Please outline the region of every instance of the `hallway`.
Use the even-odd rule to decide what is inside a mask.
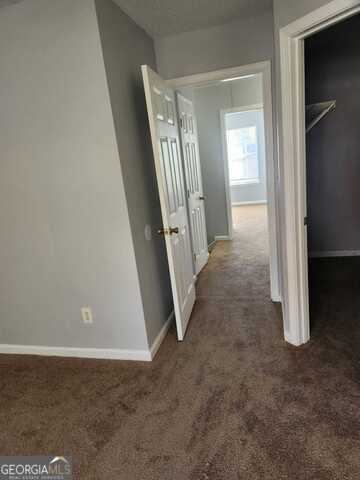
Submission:
[[[248,207],[239,213],[233,242],[218,242],[198,282],[198,297],[185,341],[177,343],[174,329],[168,335],[153,363],[147,364],[127,362],[0,356],[0,442],[2,455],[29,454],[39,452],[70,455],[73,460],[76,480],[101,480],[108,478],[119,480],[309,480],[354,479],[359,477],[360,416],[359,369],[353,352],[341,350],[334,338],[322,337],[304,347],[294,348],[283,342],[280,309],[270,301],[266,235],[266,215],[263,207]]]
[[[234,236],[233,241],[229,242],[225,241],[217,243],[216,247],[213,251],[209,263],[202,273],[198,281],[197,290],[198,297],[216,298],[221,297],[227,298],[231,301],[238,299],[263,301],[270,302],[270,288],[266,207],[266,205],[251,205],[249,206],[233,207],[232,212],[233,216]]]

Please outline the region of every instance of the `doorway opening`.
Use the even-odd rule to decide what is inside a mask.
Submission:
[[[257,228],[256,225],[264,224],[262,231],[268,246],[268,260],[270,271],[270,294],[273,301],[280,301],[278,270],[277,229],[277,216],[275,196],[275,183],[273,157],[273,147],[271,77],[270,61],[263,63],[228,69],[169,80],[168,84],[192,100],[194,105],[199,139],[199,150],[205,201],[205,212],[208,243],[210,251],[217,241],[234,240],[240,221],[247,222],[253,211],[254,222],[248,223],[249,228]]]
[[[231,212],[230,239],[239,227],[239,222],[241,221],[242,213],[246,211],[248,215],[253,211],[255,216],[263,211],[266,216],[267,195],[266,178],[266,160],[264,118],[263,103],[245,106],[240,106],[229,109],[224,109],[220,111],[224,161],[227,163],[228,178],[226,178],[227,200],[230,204]],[[253,76],[252,83],[258,80]],[[260,88],[259,99],[262,96]]]
[[[209,252],[216,242],[228,240],[229,248],[224,246],[216,250],[223,255],[220,262],[229,257],[233,259],[224,269],[225,278],[233,276],[237,264],[241,270],[234,281],[241,284],[247,271],[249,276],[246,282],[254,286],[253,293],[256,297],[266,289],[269,300],[279,301],[279,289],[277,255],[277,218],[276,214],[271,95],[271,76],[270,61],[257,64],[169,81],[165,81],[145,64],[142,68],[163,222],[163,227],[157,232],[165,238],[173,297],[178,339],[183,341],[197,295],[195,286],[198,276],[209,260]],[[261,195],[261,202],[268,200],[262,211],[249,210],[249,206],[260,209],[259,201],[254,200],[256,192]],[[233,210],[239,229],[233,239]],[[231,201],[237,195],[242,195],[243,202]],[[237,288],[230,298],[237,298],[241,292]],[[221,272],[216,269],[215,278],[210,280],[217,282]],[[250,258],[254,268],[243,267]],[[216,265],[212,263],[208,270],[212,271]],[[259,267],[266,273],[259,276]],[[231,186],[229,172],[232,177]]]
[[[360,28],[360,15],[355,15],[305,39],[305,94],[307,118],[306,149],[307,237],[309,265],[308,271],[309,287],[309,306],[311,334],[315,337],[326,332],[330,335],[336,333],[349,348],[352,344],[357,347],[360,341],[360,333],[358,327],[358,318],[360,291],[360,191],[358,187],[360,179],[360,142],[357,126],[360,120],[360,97],[357,93],[360,69],[356,60],[360,54],[360,42],[358,33]]]
[[[347,3],[340,0],[334,0],[329,4],[325,5],[284,27],[280,30],[281,76],[281,101],[282,105],[281,126],[281,140],[279,161],[282,174],[282,186],[280,204],[283,214],[282,237],[284,246],[281,264],[287,267],[282,276],[283,306],[283,323],[285,340],[297,346],[310,341],[309,287],[308,276],[308,223],[312,221],[307,212],[307,183],[306,132],[312,125],[314,133],[317,126],[313,118],[306,122],[305,73],[305,43],[307,38],[356,15],[360,12],[360,0]],[[327,98],[322,102],[319,97],[315,103],[326,103],[326,108],[319,113],[324,122],[332,118],[334,106],[338,110],[339,104],[332,98]],[[322,176],[319,187],[323,188],[327,180],[327,176]],[[318,111],[312,104],[312,115]],[[343,169],[341,175],[345,175],[348,169]],[[348,96],[354,97],[353,90]],[[342,65],[334,68],[343,69]],[[347,50],[343,60],[347,57]],[[324,52],[328,50],[325,45]]]

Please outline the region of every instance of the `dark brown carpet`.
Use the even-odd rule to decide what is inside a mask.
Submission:
[[[317,323],[313,341],[303,348],[289,347],[283,340],[279,309],[270,302],[264,207],[245,208],[238,216],[239,227],[234,241],[218,243],[198,283],[198,299],[185,341],[177,344],[174,331],[170,331],[153,364],[125,362],[7,356],[0,356],[1,385],[0,400],[0,454],[64,454],[73,456],[77,480],[236,480],[277,479],[305,480],[360,479],[360,469],[359,310],[342,315],[334,298],[324,299],[314,309],[323,319]],[[347,306],[355,300],[353,296],[344,291]],[[360,303],[357,291],[356,306]]]

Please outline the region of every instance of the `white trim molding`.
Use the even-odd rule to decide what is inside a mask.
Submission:
[[[309,253],[309,257],[312,258],[320,258],[341,257],[356,257],[360,256],[360,250],[336,250],[332,251],[310,251]]]
[[[282,110],[282,125],[280,136],[282,143],[280,153],[280,167],[282,179],[282,190],[281,207],[284,217],[284,249],[282,261],[283,269],[283,300],[284,334],[286,340],[293,345],[300,345],[307,342],[310,336],[307,261],[308,263],[307,240],[307,228],[304,221],[306,214],[306,160],[305,137],[305,86],[304,63],[304,39],[308,36],[359,12],[360,8],[360,0],[334,0],[284,27],[280,31],[281,88]]]
[[[230,187],[242,186],[246,187],[248,186],[259,185],[260,183],[260,178],[258,177],[259,178],[254,178],[246,180],[231,180],[230,183]]]
[[[225,109],[223,110],[227,113],[232,113],[237,114],[235,113],[241,112],[243,113],[252,111],[257,110],[263,110],[264,106],[264,104],[262,103],[257,103],[259,104],[254,104],[241,106]]]
[[[174,88],[185,87],[197,87],[210,85],[226,78],[238,78],[245,77],[250,74],[253,75],[261,73],[269,67],[271,61],[266,61],[235,67],[227,68],[203,73],[170,79],[167,81],[170,87]]]
[[[175,318],[175,315],[173,310],[152,344],[150,348],[151,360],[154,359],[154,358],[158,351],[170,328]]]
[[[152,359],[150,350],[137,350],[115,349],[87,348],[44,346],[24,345],[0,344],[0,354],[13,354],[47,356],[96,359],[129,360],[138,361],[151,361]]]
[[[42,356],[65,357],[79,358],[96,359],[121,360],[140,361],[149,362],[153,360],[161,345],[174,319],[174,311],[172,311],[150,348],[145,350],[110,349],[104,348],[95,348],[44,346],[24,345],[0,344],[0,354],[33,355]]]
[[[227,215],[228,229],[228,233],[229,239],[233,239],[233,221],[231,207],[231,202],[230,177],[228,157],[228,153],[226,136],[225,115],[228,110],[220,110],[220,118],[222,149],[222,156],[224,171],[225,189],[226,205]],[[235,111],[232,108],[231,111]]]
[[[230,241],[233,239],[228,235],[217,235],[214,237],[216,242],[219,241]]]
[[[268,223],[270,254],[269,253],[271,298],[276,302],[281,301],[280,290],[278,247],[280,237],[278,232],[280,223],[277,206],[275,187],[277,180],[276,170],[274,162],[274,143],[273,120],[272,97],[271,62],[269,61],[262,62],[193,75],[171,79],[167,81],[170,87],[175,89],[183,87],[191,87],[196,88],[216,84],[223,79],[243,77],[250,75],[262,74],[263,96],[263,101],[265,133],[266,167],[268,206]],[[231,205],[229,189],[227,189],[227,212],[229,229],[227,241],[232,238],[232,226]],[[225,177],[228,177],[227,166],[227,162],[224,162]],[[256,108],[262,108],[258,104]],[[216,236],[215,239],[223,236]]]
[[[237,206],[255,205],[266,205],[267,203],[267,201],[265,200],[260,200],[256,201],[252,201],[236,202],[232,202],[232,206],[236,207]]]
[[[216,244],[216,241],[214,236],[214,240],[209,243],[208,244],[208,249],[210,253]]]

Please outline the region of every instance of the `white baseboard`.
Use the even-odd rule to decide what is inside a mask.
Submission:
[[[208,251],[211,252],[214,247],[216,243],[216,242],[215,238],[213,241],[208,244]]]
[[[214,237],[215,239],[215,241],[227,241],[231,240],[230,236],[226,235],[218,235]]]
[[[252,201],[236,202],[232,202],[231,206],[237,206],[250,205],[254,205],[267,204],[267,201],[265,200],[261,200],[259,201]]]
[[[282,299],[279,293],[277,292],[276,294],[272,294],[271,296],[271,300],[276,303],[282,303]]]
[[[36,355],[41,356],[68,357],[78,358],[101,359],[144,361],[149,362],[154,358],[169,328],[174,317],[174,312],[172,312],[154,341],[150,349],[146,350],[109,349],[103,348],[95,348],[42,346],[26,345],[0,344],[0,354]]]
[[[33,355],[45,356],[64,357],[103,359],[125,360],[146,361],[152,361],[150,350],[137,350],[115,349],[86,348],[60,347],[24,345],[0,344],[0,354],[10,354]]]
[[[151,356],[151,360],[154,358],[159,349],[161,344],[166,336],[167,333],[175,317],[174,311],[172,311],[159,333],[155,339],[150,349]]]
[[[312,258],[316,258],[337,257],[343,257],[360,256],[360,250],[336,250],[332,251],[315,251],[309,252],[309,257]]]

